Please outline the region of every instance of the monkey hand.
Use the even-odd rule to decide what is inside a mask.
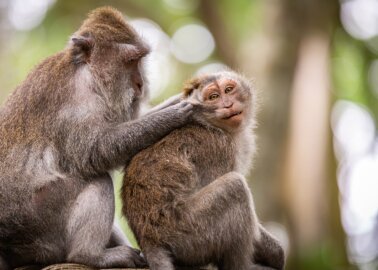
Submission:
[[[165,112],[171,115],[172,115],[172,120],[176,120],[178,122],[185,123],[193,113],[193,105],[187,101],[186,100],[182,100],[176,104],[170,106],[162,110]]]
[[[212,114],[216,111],[217,107],[216,105],[210,105],[202,103],[193,100],[189,102],[191,103],[193,107],[193,111],[194,115]]]

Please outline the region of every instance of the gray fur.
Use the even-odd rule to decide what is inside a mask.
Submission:
[[[108,172],[127,163],[136,153],[154,143],[174,129],[180,127],[188,121],[193,106],[185,102],[177,103],[138,119],[140,103],[144,101],[148,91],[141,59],[148,51],[144,43],[131,27],[124,20],[122,14],[111,8],[101,8],[92,12],[77,32],[67,48],[45,60],[34,69],[10,97],[0,111],[0,269],[14,268],[26,264],[80,263],[100,268],[119,267],[139,267],[147,265],[137,251],[128,246],[119,231],[112,231],[114,215],[114,203],[113,184]]]

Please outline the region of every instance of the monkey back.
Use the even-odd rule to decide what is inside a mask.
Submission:
[[[160,230],[180,232],[180,228],[169,228],[173,224],[170,220],[175,219],[175,224],[180,224],[180,220],[187,220],[186,214],[182,206],[186,198],[202,187],[210,183],[215,178],[235,169],[234,158],[235,145],[230,135],[219,129],[197,124],[192,124],[172,132],[157,143],[142,151],[134,157],[125,171],[122,190],[123,212],[136,236],[139,243],[143,248],[143,239],[151,239],[164,242],[161,238]]]

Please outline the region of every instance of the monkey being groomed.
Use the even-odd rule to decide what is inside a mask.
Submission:
[[[173,270],[175,266],[182,267],[199,266],[212,264],[223,270],[272,269],[284,269],[284,252],[280,245],[260,224],[256,215],[251,194],[244,176],[249,171],[252,155],[255,149],[253,128],[255,124],[255,94],[250,83],[238,74],[231,71],[201,76],[190,81],[184,89],[184,99],[214,109],[203,113],[201,116],[195,115],[192,123],[174,131],[155,144],[137,154],[126,168],[122,191],[123,211],[152,270]]]
[[[114,209],[113,185],[109,171],[127,164],[136,153],[154,143],[176,128],[188,123],[194,107],[186,101],[173,100],[151,113],[138,119],[140,103],[146,99],[147,91],[142,59],[149,53],[148,47],[130,25],[126,23],[121,13],[111,8],[104,7],[92,12],[73,36],[65,49],[41,62],[17,88],[0,110],[0,270],[6,270],[28,264],[80,263],[99,268],[146,266],[145,261],[137,251],[127,246],[123,235],[113,227]],[[144,202],[136,202],[142,206]]]

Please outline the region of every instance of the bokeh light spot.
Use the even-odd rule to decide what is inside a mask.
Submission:
[[[358,39],[369,39],[373,37],[378,34],[378,0],[351,0],[342,2],[341,7],[341,20],[343,25],[347,32],[353,36]]]
[[[201,67],[196,71],[196,75],[199,75],[207,73],[214,73],[216,72],[225,71],[229,69],[225,64],[218,62],[213,62],[215,63],[210,63],[205,65]]]
[[[362,107],[352,102],[344,101],[338,101],[334,106],[332,113],[332,127],[335,138],[336,149],[335,150],[339,159],[348,158],[366,153],[370,149],[374,142],[375,132],[375,125],[372,117],[368,111]]]
[[[349,186],[347,195],[349,198],[350,209],[361,216],[372,219],[378,214],[378,158],[378,154],[376,155],[369,155],[363,158],[353,165],[350,171],[349,177]]]
[[[163,90],[167,87],[174,72],[172,68],[171,58],[169,49],[170,39],[168,35],[166,35],[158,25],[152,21],[145,19],[135,19],[130,22],[139,34],[143,37],[144,41],[148,43],[151,49],[150,54],[146,57],[145,64],[146,71],[149,82],[150,98],[152,99],[160,95]]]
[[[183,26],[177,30],[174,34],[172,38],[171,47],[171,51],[174,56],[180,61],[186,63],[192,64],[201,62],[207,59],[211,54],[214,51],[215,45],[214,39],[208,29],[200,25],[196,24],[189,24]]]

